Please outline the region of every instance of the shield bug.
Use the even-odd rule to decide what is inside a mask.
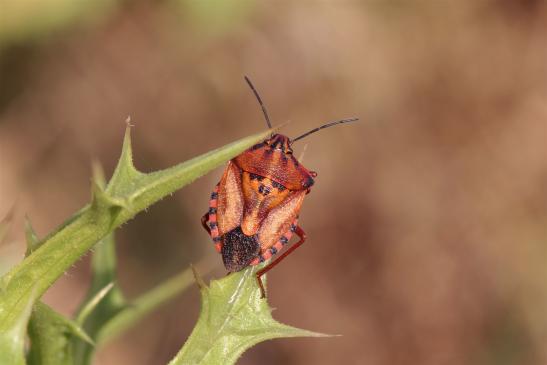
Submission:
[[[224,264],[229,273],[239,271],[250,265],[256,265],[269,259],[281,251],[287,244],[294,233],[300,240],[284,251],[273,261],[255,274],[263,297],[265,292],[261,277],[306,241],[306,234],[298,224],[298,216],[305,196],[309,193],[317,174],[305,168],[293,155],[292,144],[297,141],[322,129],[338,124],[356,121],[357,117],[328,123],[292,139],[284,135],[274,134],[268,139],[255,145],[229,162],[220,181],[214,189],[211,195],[208,212],[201,219],[202,225],[212,238],[217,252],[221,253]],[[262,109],[267,125],[271,129],[271,123],[266,109],[258,93],[249,79],[244,77],[256,97]]]

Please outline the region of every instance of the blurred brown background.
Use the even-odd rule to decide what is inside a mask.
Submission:
[[[300,216],[309,241],[269,275],[269,299],[279,321],[312,330],[344,335],[328,339],[289,339],[264,342],[245,354],[239,364],[547,364],[547,2],[539,0],[427,1],[382,0],[372,1],[119,1],[74,2],[69,0],[7,1],[0,5],[0,216],[15,204],[16,224],[9,243],[0,248],[0,266],[3,271],[21,258],[24,248],[21,219],[28,213],[40,235],[46,234],[89,200],[90,161],[95,157],[110,174],[119,155],[126,116],[132,115],[136,166],[145,171],[161,169],[265,128],[260,109],[242,77],[249,74],[260,91],[276,124],[291,120],[283,132],[292,137],[329,120],[358,115],[362,122],[322,131],[295,145],[297,156],[308,143],[304,164],[320,174]],[[216,278],[224,275],[221,261],[198,221],[208,205],[208,195],[221,174],[220,168],[142,214],[117,232],[121,285],[131,297],[208,255],[217,261]],[[198,288],[192,288],[100,353],[96,364],[164,364],[176,353],[195,324],[199,308]],[[89,273],[87,256],[49,291],[44,300],[65,314],[73,312],[87,289]]]

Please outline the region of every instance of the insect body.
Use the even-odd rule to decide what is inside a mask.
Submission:
[[[260,277],[306,241],[306,234],[298,225],[298,215],[305,196],[309,193],[317,174],[307,169],[293,156],[292,143],[318,130],[333,125],[353,121],[358,119],[347,119],[324,125],[292,140],[282,134],[274,134],[268,139],[255,145],[229,162],[220,181],[212,192],[208,211],[202,218],[202,225],[212,237],[216,250],[221,254],[226,269],[230,272],[239,271],[250,265],[256,265],[269,259],[283,249],[294,234],[300,239],[268,265],[256,273],[257,280],[264,298],[266,294]],[[246,80],[255,94],[262,108],[269,127],[271,126],[267,112],[258,94],[246,76]]]

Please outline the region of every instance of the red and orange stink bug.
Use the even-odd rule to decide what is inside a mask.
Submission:
[[[212,237],[216,250],[221,253],[225,267],[230,272],[239,271],[250,265],[256,265],[267,260],[280,251],[287,244],[294,232],[299,237],[298,241],[269,264],[260,270],[256,274],[262,297],[266,297],[261,277],[297,248],[305,242],[306,234],[298,225],[298,217],[304,198],[308,194],[317,174],[305,168],[293,155],[292,144],[314,132],[334,125],[358,120],[351,118],[328,123],[291,140],[286,135],[274,134],[268,139],[252,147],[229,162],[220,181],[212,192],[208,211],[201,219],[203,227]],[[271,124],[267,111],[258,93],[248,78],[244,77],[258,100],[269,128]]]

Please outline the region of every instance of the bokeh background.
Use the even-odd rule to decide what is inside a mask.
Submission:
[[[302,210],[301,222],[309,241],[270,273],[269,297],[276,319],[299,327],[343,336],[326,339],[282,339],[259,344],[241,358],[239,364],[547,364],[547,2],[541,0],[417,1],[396,0],[342,1],[135,1],[5,0],[0,2],[0,217],[14,205],[14,225],[9,242],[0,247],[0,266],[3,271],[21,259],[24,250],[22,220],[27,213],[40,236],[45,235],[90,199],[90,162],[97,158],[110,174],[119,154],[127,115],[132,115],[136,166],[145,171],[164,168],[265,128],[259,107],[243,79],[244,73],[254,80],[276,123],[291,121],[282,131],[292,137],[327,121],[356,115],[362,121],[322,131],[295,145],[297,155],[307,146],[304,164],[320,174]],[[217,264],[209,277],[224,276],[222,265],[200,223],[211,190],[223,171],[219,169],[141,214],[117,232],[121,285],[130,298],[195,262],[209,258]],[[197,319],[199,304],[198,288],[192,288],[98,354],[97,364],[164,364],[178,351]],[[69,315],[84,295],[89,281],[89,259],[84,258],[45,295],[46,303]]]

